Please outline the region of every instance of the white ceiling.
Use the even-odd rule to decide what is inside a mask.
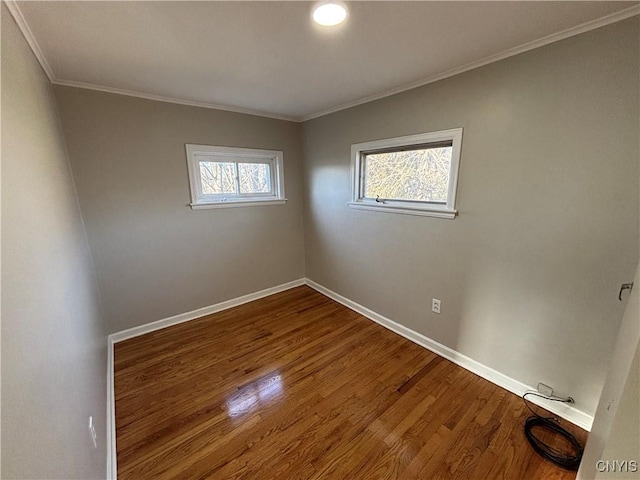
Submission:
[[[318,27],[310,22],[310,2],[42,2],[28,1],[10,6],[53,82],[242,111],[295,120],[306,119],[421,84],[639,13],[638,2],[379,2],[351,1],[348,23],[336,28]]]

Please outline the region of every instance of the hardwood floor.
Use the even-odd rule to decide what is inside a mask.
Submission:
[[[523,424],[528,412],[520,398],[393,333],[307,287],[303,286],[225,311],[115,344],[115,379],[118,479],[129,479],[419,479],[457,478],[464,479],[568,479],[576,476],[547,462],[535,454],[523,436]],[[584,444],[587,432],[562,422]]]

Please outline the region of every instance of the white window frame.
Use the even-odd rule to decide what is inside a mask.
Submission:
[[[207,145],[185,144],[191,195],[191,201],[190,205],[192,209],[218,208],[284,204],[286,201],[284,189],[283,152],[281,151]],[[200,164],[202,157],[206,157],[210,161],[214,161],[236,163],[261,163],[268,164],[270,169],[272,191],[264,194],[243,194],[238,190],[238,194],[219,194],[213,195],[203,193],[201,181]]]
[[[348,204],[351,208],[404,214],[428,216],[451,219],[455,218],[458,212],[455,208],[457,185],[463,128],[457,128],[448,130],[398,137],[354,144],[351,147],[352,198]],[[452,141],[452,153],[447,200],[446,204],[415,201],[406,201],[391,199],[369,199],[364,196],[364,159],[366,154],[374,153],[378,150],[384,150],[392,148],[403,148],[428,144],[432,143],[436,144],[446,141]]]

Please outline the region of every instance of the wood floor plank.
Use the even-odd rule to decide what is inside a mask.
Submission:
[[[536,455],[523,437],[523,424],[528,414],[520,398],[389,331],[315,291],[303,286],[205,317],[115,344],[115,382],[118,476],[123,479],[397,479],[462,478],[466,479],[575,478],[575,473],[562,470]],[[571,425],[568,429],[584,443],[587,433]]]

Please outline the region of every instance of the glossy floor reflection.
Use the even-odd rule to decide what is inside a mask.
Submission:
[[[441,478],[478,479],[570,479],[576,476],[538,458],[524,438],[522,427],[528,413],[521,399],[391,332],[309,288],[300,287],[232,309],[115,344],[115,385],[118,467],[118,480],[139,479],[432,479]],[[563,422],[584,443],[587,433]]]
[[[267,406],[271,403],[278,401],[282,397],[283,391],[282,376],[276,371],[241,388],[238,392],[234,393],[227,398],[226,402],[228,414],[230,418],[237,418],[260,406]]]

